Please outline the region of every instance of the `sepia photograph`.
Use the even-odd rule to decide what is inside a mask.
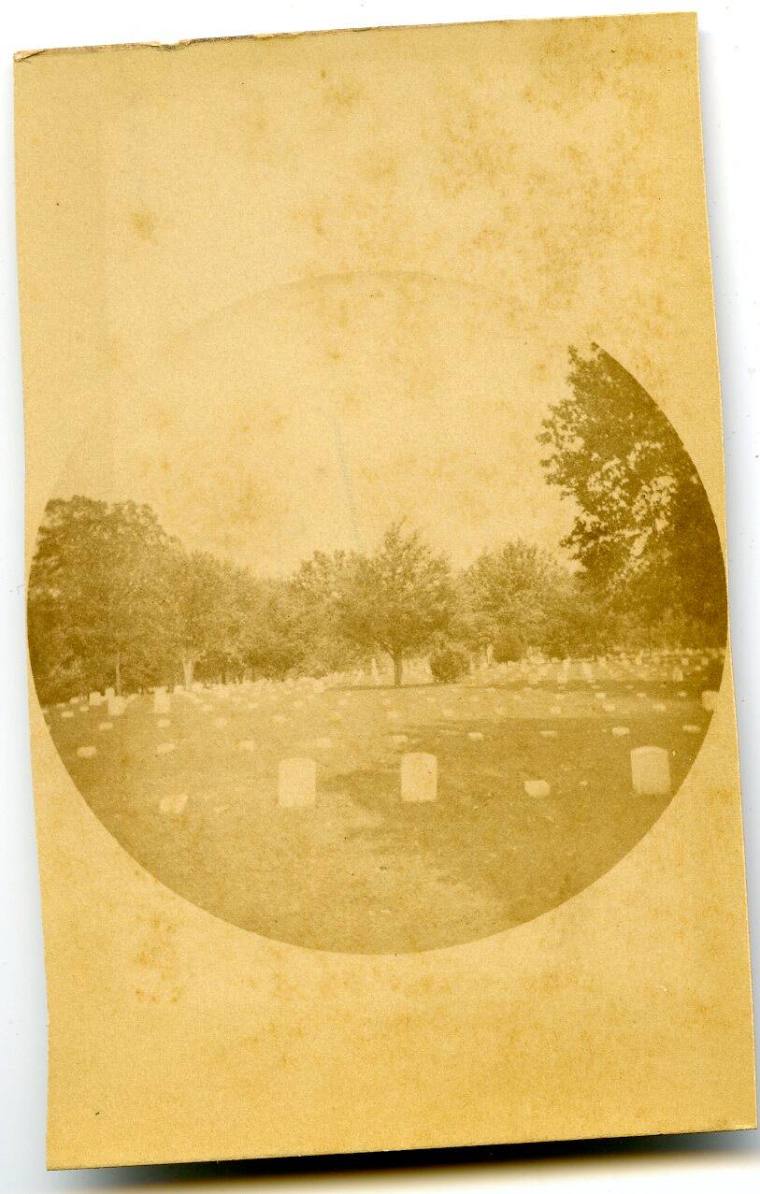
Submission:
[[[30,574],[28,619],[34,683],[61,758],[91,810],[136,860],[179,895],[240,927],[297,945],[333,951],[394,953],[447,947],[508,929],[559,905],[613,867],[651,827],[676,792],[699,750],[718,696],[726,637],[726,588],[719,536],[703,485],[674,428],[635,378],[599,345],[559,347],[548,336],[531,345],[509,334],[508,307],[500,296],[422,276],[349,276],[278,289],[208,321],[150,367],[144,409],[138,398],[127,426],[96,428],[74,452],[45,511]],[[289,346],[286,360],[267,348],[273,321]]]
[[[751,978],[734,676],[750,672],[751,650],[736,650],[736,549],[726,525],[734,480],[726,476],[700,108],[702,27],[694,13],[523,18],[519,13],[344,13],[319,32],[311,10],[283,32],[277,11],[194,25],[188,4],[177,27],[132,25],[134,8],[74,28],[67,9],[47,31],[18,37],[14,58],[15,188],[23,409],[15,444],[24,464],[13,636],[20,728],[0,727],[25,747],[27,862],[6,903],[14,927],[31,918],[39,972],[14,979],[39,1022],[37,1063],[22,1062],[39,1086],[35,1162],[56,1170],[113,1169],[112,1181],[162,1181],[161,1166],[179,1165],[187,1179],[313,1173],[362,1162],[375,1169],[498,1148],[526,1158],[617,1139],[618,1146],[750,1129],[756,1117]],[[723,371],[742,359],[729,343]]]

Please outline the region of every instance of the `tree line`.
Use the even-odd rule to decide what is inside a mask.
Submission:
[[[507,662],[536,649],[550,656],[597,654],[613,646],[706,645],[724,642],[726,618],[722,552],[710,506],[691,460],[659,408],[618,363],[596,346],[586,358],[571,348],[567,395],[551,408],[540,435],[547,481],[574,502],[576,517],[564,546],[567,562],[517,537],[484,552],[467,568],[457,569],[404,519],[392,524],[371,552],[316,552],[286,578],[261,577],[250,569],[201,551],[189,551],[163,530],[152,508],[129,501],[108,503],[82,496],[51,501],[46,509],[29,578],[28,621],[31,664],[40,696],[44,702],[111,685],[118,691],[159,684],[307,674],[317,676],[369,665],[381,655],[392,663],[394,683],[402,684],[405,661],[427,654],[436,679],[456,679],[477,656]]]

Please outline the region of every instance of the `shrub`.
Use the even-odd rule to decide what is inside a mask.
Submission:
[[[493,660],[498,663],[507,663],[519,660],[524,655],[524,644],[520,636],[510,630],[502,630],[493,644]]]
[[[469,671],[469,657],[466,651],[456,646],[445,646],[434,651],[429,658],[429,663],[432,675],[435,681],[439,683],[448,683],[456,681]]]

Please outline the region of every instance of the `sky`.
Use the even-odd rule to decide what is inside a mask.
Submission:
[[[285,573],[316,549],[372,547],[392,519],[404,516],[458,565],[517,535],[554,550],[572,522],[571,506],[545,483],[536,436],[549,407],[565,393],[568,345],[599,341],[675,414],[690,408],[703,385],[704,362],[672,345],[692,342],[693,311],[661,300],[691,287],[679,179],[694,163],[674,157],[690,76],[681,60],[672,62],[667,91],[644,33],[617,28],[559,58],[555,30],[537,22],[517,36],[505,26],[463,30],[464,56],[436,31],[235,43],[208,70],[198,73],[194,50],[171,56],[140,55],[134,66],[99,75],[101,59],[87,58],[82,100],[101,87],[102,119],[88,126],[87,178],[67,205],[88,265],[79,336],[72,374],[55,377],[85,427],[75,444],[71,419],[61,432],[63,458],[56,493],[150,502],[166,529],[192,548],[212,550],[271,574]],[[611,50],[625,50],[627,72],[610,71]]]
[[[391,521],[404,517],[459,567],[509,539],[521,537],[555,551],[572,520],[572,508],[545,479],[537,436],[550,405],[564,394],[568,347],[516,337],[505,316],[504,301],[481,289],[421,274],[344,274],[280,287],[212,313],[159,343],[154,352],[120,371],[109,402],[65,464],[56,493],[150,503],[166,530],[190,547],[208,550],[249,565],[260,574],[282,575],[316,550],[371,549]]]

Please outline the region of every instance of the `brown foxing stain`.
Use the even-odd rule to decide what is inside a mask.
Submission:
[[[304,208],[296,208],[291,215],[292,220],[305,226],[317,236],[321,238],[325,236],[327,231],[326,224],[327,214],[323,204],[314,205]]]
[[[154,1004],[167,1003],[177,1003],[183,994],[184,986],[176,980],[179,960],[174,938],[177,930],[177,925],[156,913],[144,919],[143,938],[132,959],[138,970],[139,977],[133,989],[135,997],[141,1002]]]
[[[157,225],[157,218],[148,208],[139,208],[131,212],[129,216],[129,224],[132,230],[139,239],[148,242],[155,243],[155,236]]]
[[[362,400],[360,396],[355,393],[347,393],[342,397],[341,406],[344,413],[350,414],[361,409],[362,405]]]
[[[399,172],[399,165],[397,156],[390,151],[373,149],[371,153],[365,154],[359,165],[359,169],[364,178],[371,184],[389,186],[396,183]]]
[[[343,112],[353,109],[364,94],[363,89],[358,83],[347,79],[343,79],[326,85],[323,90],[322,95],[324,105],[334,111]],[[323,78],[327,77],[323,73]]]

